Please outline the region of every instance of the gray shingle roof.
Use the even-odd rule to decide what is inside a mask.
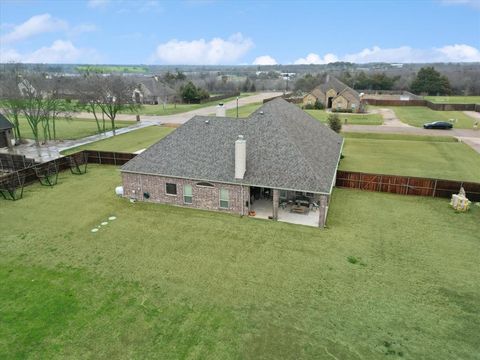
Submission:
[[[0,114],[0,130],[8,129],[12,129],[14,127],[13,125],[4,115]]]
[[[342,94],[349,98],[350,99],[360,100],[358,92],[345,84],[333,76],[329,76],[328,80],[323,84],[322,84],[316,88],[319,88],[325,94],[328,90],[333,88],[337,93],[338,95]]]
[[[343,138],[296,106],[281,99],[275,99],[265,104],[247,119],[195,116],[178,129],[143,152],[122,167],[122,171],[135,172],[218,182],[233,183],[321,193],[330,193],[343,142]],[[247,161],[244,180],[235,180],[234,175],[234,144],[239,135],[244,135],[247,145]]]

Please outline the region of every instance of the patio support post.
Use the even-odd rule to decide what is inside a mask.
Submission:
[[[273,191],[273,202],[272,200],[273,206],[272,204],[273,210],[273,218],[274,220],[278,220],[278,216],[279,198],[279,190],[277,189],[272,189]]]
[[[323,194],[320,196],[319,203],[320,201],[319,208],[319,226],[320,228],[324,228],[325,227],[327,211],[328,201],[328,196]]]

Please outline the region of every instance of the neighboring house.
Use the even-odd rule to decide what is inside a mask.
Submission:
[[[176,94],[175,90],[159,80],[157,76],[147,77],[142,78],[137,81],[137,85],[133,93],[133,98],[136,103],[143,104],[157,104],[165,102],[173,102],[174,98]]]
[[[11,148],[12,147],[13,131],[14,126],[13,125],[6,117],[1,114],[0,115],[0,148],[7,147]]]
[[[343,138],[296,106],[278,98],[265,104],[246,119],[205,116],[195,116],[175,131],[126,163],[121,169],[125,196],[132,199],[247,215],[255,211],[257,216],[283,221],[323,227],[325,223],[328,207],[343,144]]]
[[[303,97],[303,106],[308,104],[313,105],[318,100],[323,104],[326,109],[346,110],[356,112],[362,111],[361,101],[359,93],[334,77],[329,75],[328,74],[325,83],[317,87],[308,94]]]
[[[303,105],[313,105],[315,104],[317,100],[321,102],[322,102],[323,105],[322,99],[325,99],[325,95],[320,87],[314,88],[311,92],[304,96],[303,101]]]

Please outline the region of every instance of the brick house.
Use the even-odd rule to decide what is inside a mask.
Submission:
[[[343,138],[294,105],[282,99],[275,99],[265,104],[246,119],[205,116],[196,116],[124,165],[121,169],[124,191],[124,196],[139,201],[148,201],[231,213],[241,215],[254,215],[276,220],[323,227],[325,223],[330,197],[343,144]]]
[[[325,83],[317,87],[303,97],[303,105],[313,104],[318,100],[324,105],[325,109],[350,110],[353,112],[360,112],[362,111],[360,95],[356,91],[334,77],[330,75],[327,75]]]
[[[14,139],[13,130],[14,126],[13,125],[6,117],[1,114],[0,115],[0,148],[5,147],[12,148],[12,139]]]

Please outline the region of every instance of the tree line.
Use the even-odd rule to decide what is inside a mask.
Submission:
[[[401,90],[408,90],[416,94],[423,95],[451,95],[453,92],[452,87],[448,78],[439,72],[433,67],[423,67],[416,73],[412,82]],[[401,79],[401,75],[389,76],[384,73],[374,73],[368,74],[363,71],[352,73],[349,71],[344,71],[338,77],[342,82],[356,90],[400,90],[395,84]],[[295,81],[295,91],[310,92],[317,86],[321,84],[325,81],[325,74],[307,74]]]
[[[138,109],[140,105],[135,102],[133,96],[135,84],[122,76],[110,76],[106,77],[96,74],[85,74],[81,79],[77,79],[74,87],[68,87],[68,91],[63,85],[62,78],[49,77],[44,74],[25,72],[10,72],[1,74],[0,85],[0,102],[3,112],[7,115],[14,125],[14,135],[17,140],[22,140],[20,120],[24,118],[31,130],[34,139],[37,144],[51,140],[57,140],[56,126],[58,119],[70,119],[74,113],[85,111],[93,114],[99,134],[108,130],[106,122],[110,122],[109,128],[115,133],[115,122],[118,112],[131,111]]]

